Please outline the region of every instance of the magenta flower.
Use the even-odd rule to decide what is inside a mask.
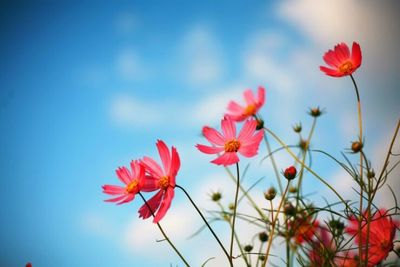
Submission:
[[[125,167],[121,167],[116,170],[116,173],[121,182],[125,184],[124,187],[113,185],[106,185],[102,186],[104,193],[111,195],[118,196],[104,201],[108,202],[119,202],[116,204],[121,204],[126,203],[132,201],[137,193],[141,191],[148,192],[154,191],[158,189],[154,179],[150,177],[145,177],[145,170],[138,160],[133,160],[130,164],[131,168],[131,172]]]
[[[259,130],[256,134],[257,121],[253,119],[248,119],[244,124],[238,136],[236,138],[236,127],[235,122],[228,117],[225,117],[221,122],[222,134],[212,128],[205,126],[203,129],[203,134],[210,143],[215,146],[209,146],[198,144],[195,146],[202,152],[208,154],[212,154],[223,153],[219,156],[214,160],[210,162],[226,166],[239,162],[238,152],[245,157],[252,157],[257,154],[259,145],[263,137],[264,132]]]
[[[234,121],[243,121],[248,118],[256,115],[259,109],[264,105],[265,99],[265,89],[261,85],[258,90],[257,100],[250,89],[244,90],[244,96],[246,104],[247,105],[243,106],[234,101],[230,101],[227,108],[229,112],[224,115],[228,117]]]
[[[179,155],[175,147],[172,147],[171,152],[164,142],[159,139],[156,144],[162,163],[162,167],[153,159],[149,157],[143,157],[142,163],[145,167],[147,172],[152,178],[156,180],[156,185],[159,190],[152,198],[147,201],[148,205],[144,204],[139,210],[140,217],[144,219],[149,218],[152,214],[156,214],[153,220],[154,223],[158,223],[165,215],[169,208],[174,195],[174,189],[176,184],[175,179],[180,167],[180,160]],[[150,206],[151,212],[149,209]]]

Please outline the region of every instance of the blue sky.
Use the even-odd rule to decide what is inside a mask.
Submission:
[[[150,221],[143,221],[136,217],[139,201],[120,206],[104,203],[100,185],[117,183],[115,169],[145,155],[157,157],[155,143],[158,137],[177,147],[182,157],[182,167],[178,178],[203,208],[214,208],[206,195],[213,189],[222,188],[228,204],[234,187],[222,169],[208,163],[212,158],[196,151],[194,144],[202,142],[200,131],[203,125],[217,126],[229,100],[240,101],[243,90],[263,85],[267,90],[267,101],[262,113],[267,125],[289,143],[298,142],[290,127],[301,120],[306,131],[312,125],[306,109],[318,105],[327,109],[317,126],[313,147],[326,149],[337,156],[357,137],[355,97],[350,78],[336,79],[324,76],[319,70],[323,53],[339,42],[359,41],[363,51],[363,66],[354,74],[360,86],[365,118],[366,147],[378,170],[399,115],[399,85],[400,55],[397,50],[400,34],[397,29],[399,4],[392,1],[383,6],[373,2],[345,1],[326,3],[308,0],[294,2],[234,1],[203,1],[199,2],[171,1],[99,3],[37,2],[1,2],[0,7],[0,129],[2,133],[0,140],[1,193],[0,266],[22,266],[30,260],[34,266],[164,266],[181,264],[165,243],[154,242],[160,235]],[[190,240],[185,240],[201,223],[181,194],[178,194],[165,220],[166,229],[192,262],[199,262],[215,255],[219,249],[207,233]],[[317,170],[351,199],[351,180],[330,162],[315,155],[314,164]],[[261,192],[275,182],[270,164],[257,164],[266,150],[262,147],[258,158],[253,161],[247,184],[262,176],[266,176],[255,193],[262,202]],[[312,192],[325,190],[310,175],[305,181],[305,190]],[[283,153],[278,156],[280,168],[284,167],[292,161]],[[223,237],[225,233],[223,225],[215,225]],[[216,266],[225,259],[221,257],[209,265]],[[380,197],[381,203],[389,203],[390,199]],[[389,181],[398,191],[398,182]]]

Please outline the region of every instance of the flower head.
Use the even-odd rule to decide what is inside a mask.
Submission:
[[[244,124],[238,136],[236,136],[236,127],[235,122],[228,117],[225,117],[221,122],[222,133],[220,133],[213,128],[207,127],[207,126],[203,128],[203,134],[210,143],[215,146],[208,146],[199,144],[195,146],[202,152],[208,154],[212,154],[223,153],[219,156],[214,160],[210,162],[226,166],[239,162],[239,158],[237,152],[246,157],[254,157],[258,152],[258,148],[263,136],[263,131],[256,132],[257,122],[253,119],[248,119]]]
[[[351,55],[348,46],[344,43],[337,44],[334,48],[334,50],[330,50],[324,54],[323,58],[326,63],[333,68],[328,68],[324,66],[320,66],[320,70],[326,74],[330,76],[336,77],[340,77],[352,74],[356,69],[360,67],[362,59],[361,49],[358,43],[353,42]]]
[[[224,115],[235,121],[243,121],[248,118],[256,115],[259,109],[264,105],[265,99],[265,88],[260,86],[257,93],[257,98],[254,97],[252,90],[248,89],[244,91],[244,96],[246,104],[247,105],[243,106],[234,101],[230,101],[227,108],[228,112]]]
[[[370,223],[370,231],[369,238],[368,247],[366,243],[367,230],[366,219],[368,214],[366,211],[364,214],[362,223],[361,227],[361,239],[358,233],[358,220],[354,216],[350,218],[349,224],[347,228],[346,227],[346,232],[350,234],[355,236],[355,242],[360,245],[364,248],[368,248],[368,261],[368,266],[374,266],[386,258],[391,250],[393,249],[393,241],[395,236],[396,228],[398,222],[393,221],[391,217],[387,215],[385,210],[381,209],[376,212],[372,217]]]
[[[137,193],[141,191],[148,192],[153,191],[157,189],[154,179],[145,176],[145,170],[138,160],[134,160],[130,162],[131,172],[125,167],[121,167],[116,170],[117,176],[124,185],[125,186],[110,185],[106,185],[102,186],[104,193],[115,196],[113,198],[105,200],[107,202],[117,202],[117,204],[121,204],[126,203],[132,201]]]
[[[153,223],[157,223],[164,217],[170,206],[174,195],[174,190],[176,183],[176,176],[180,167],[180,157],[175,147],[172,147],[171,151],[163,141],[158,140],[156,144],[162,163],[162,167],[153,159],[149,157],[143,157],[142,164],[146,167],[146,171],[153,180],[154,178],[156,186],[159,191],[150,199],[139,210],[140,217],[144,219],[149,218],[153,213],[154,215]],[[151,210],[148,210],[150,206]]]
[[[294,240],[297,244],[301,244],[306,241],[306,242],[310,242],[313,238],[316,233],[319,226],[319,221],[315,220],[310,216],[305,215],[290,222],[289,226],[291,231],[293,231],[294,237],[293,235]]]

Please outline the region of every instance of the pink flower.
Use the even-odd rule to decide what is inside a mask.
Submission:
[[[214,164],[227,166],[239,162],[238,152],[246,157],[252,157],[257,154],[259,145],[263,137],[263,131],[256,132],[257,121],[253,119],[248,119],[244,124],[238,136],[236,138],[236,127],[234,122],[230,118],[226,117],[221,122],[222,134],[214,129],[207,126],[203,128],[203,134],[209,142],[216,146],[207,146],[199,144],[195,146],[202,152],[208,154],[215,154],[223,152],[222,155],[218,156],[215,160],[211,161]]]
[[[165,215],[169,208],[174,195],[174,189],[176,184],[175,179],[180,167],[180,160],[179,155],[175,147],[172,147],[171,152],[164,142],[159,139],[156,144],[162,163],[163,168],[154,160],[149,157],[143,157],[142,163],[146,168],[146,172],[154,179],[156,180],[156,185],[159,190],[152,198],[147,201],[148,205],[144,204],[139,210],[140,217],[144,219],[149,218],[152,214],[156,214],[153,220],[154,223],[158,223]],[[151,212],[149,209],[150,206]]]
[[[136,160],[130,162],[131,169],[131,173],[126,167],[121,167],[116,170],[116,173],[121,182],[125,184],[124,187],[113,185],[106,185],[102,186],[103,192],[110,195],[118,196],[104,201],[108,202],[119,202],[116,204],[121,204],[126,203],[132,201],[137,193],[141,191],[148,192],[153,191],[158,189],[153,178],[145,176],[145,170],[143,166]]]
[[[328,68],[324,66],[320,66],[320,70],[326,74],[330,76],[336,77],[340,77],[352,74],[356,69],[360,67],[362,59],[361,49],[359,43],[353,42],[351,55],[348,46],[344,43],[337,44],[334,48],[334,50],[330,50],[324,54],[323,59],[331,68]]]
[[[393,243],[398,222],[392,220],[391,216],[386,215],[386,211],[382,209],[376,212],[372,217],[370,223],[370,230],[368,246],[368,262],[368,266],[374,266],[384,260],[388,255],[393,248]],[[367,246],[366,240],[367,230],[366,220],[367,216],[367,212],[364,212],[364,220],[362,221],[361,240],[358,231],[358,220],[354,216],[350,218],[349,225],[346,229],[346,232],[350,234],[355,236],[355,242],[360,245],[364,248],[366,248]],[[365,249],[362,255],[365,256]]]
[[[225,116],[230,118],[235,121],[243,121],[249,117],[255,116],[259,109],[264,105],[265,99],[265,90],[261,85],[258,89],[258,94],[256,100],[252,91],[248,89],[244,92],[244,96],[246,103],[245,107],[234,101],[230,101],[227,108],[229,112]]]

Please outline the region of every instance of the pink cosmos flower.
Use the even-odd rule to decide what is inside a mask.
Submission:
[[[116,204],[121,204],[126,203],[132,201],[137,193],[141,191],[148,192],[158,190],[154,179],[150,177],[145,177],[145,170],[143,166],[136,160],[130,162],[131,172],[125,167],[121,167],[116,170],[116,173],[121,182],[125,184],[123,187],[114,185],[102,185],[103,193],[111,195],[118,196],[104,201],[108,202],[119,202]]]
[[[205,126],[203,129],[203,134],[209,142],[216,146],[209,146],[198,144],[195,146],[202,152],[208,154],[212,154],[223,153],[219,156],[214,160],[210,162],[226,166],[239,162],[238,152],[246,157],[252,157],[256,155],[258,151],[259,145],[263,137],[264,132],[259,130],[256,134],[257,121],[253,119],[248,119],[244,124],[238,136],[236,138],[236,124],[229,117],[225,117],[221,122],[222,134],[212,128]]]
[[[175,179],[180,167],[180,160],[179,155],[175,147],[172,147],[171,152],[167,146],[162,140],[158,140],[156,144],[162,163],[162,167],[153,159],[149,157],[143,157],[142,163],[145,167],[147,172],[152,178],[156,180],[156,185],[159,190],[152,198],[147,201],[148,205],[144,204],[139,210],[140,217],[144,219],[149,218],[152,214],[156,214],[153,220],[154,223],[158,223],[165,215],[169,208],[174,195],[174,189],[176,184]],[[149,209],[150,206],[151,212]]]
[[[362,59],[361,49],[359,43],[353,42],[351,55],[348,46],[344,43],[337,44],[334,48],[334,50],[330,50],[324,54],[323,59],[331,68],[328,68],[324,66],[320,66],[320,70],[324,72],[327,75],[335,77],[340,77],[350,75],[358,68],[360,67]]]
[[[265,99],[265,88],[261,86],[258,89],[257,100],[250,89],[244,90],[244,96],[246,103],[245,107],[234,101],[230,101],[227,108],[228,112],[225,116],[230,118],[235,121],[243,121],[248,118],[256,115],[259,109],[264,105]]]
[[[396,231],[396,226],[398,226],[399,222],[393,220],[390,216],[386,215],[386,210],[381,209],[376,212],[372,217],[370,223],[370,231],[368,249],[368,266],[374,266],[379,263],[387,257],[390,252],[393,248],[393,243]],[[346,232],[350,234],[355,236],[355,242],[365,248],[367,247],[366,240],[367,230],[366,219],[362,220],[361,241],[358,232],[358,221],[356,217],[351,217],[349,222],[349,226],[346,228]],[[364,213],[364,218],[367,218],[367,212]],[[365,249],[362,255],[365,256]]]

